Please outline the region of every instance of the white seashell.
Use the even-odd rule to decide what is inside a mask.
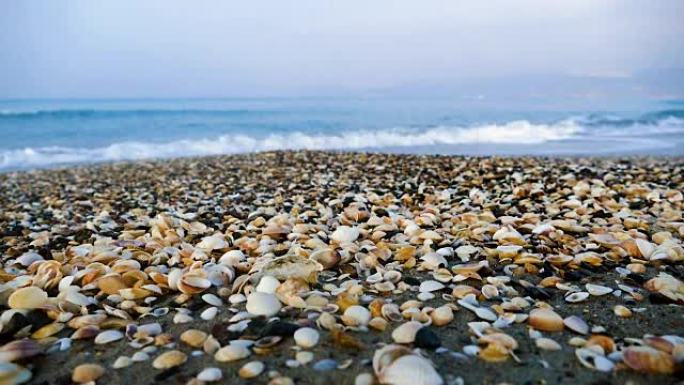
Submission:
[[[595,351],[591,349],[585,348],[580,348],[575,350],[575,354],[578,359],[582,365],[588,368],[597,370],[603,372],[609,372],[616,366],[612,361]]]
[[[208,293],[203,295],[202,294],[202,299],[207,303],[213,306],[215,306],[219,307],[223,305],[223,303],[221,299],[217,296],[213,294]]]
[[[132,359],[126,356],[119,356],[114,362],[112,365],[112,368],[117,369],[119,369],[127,367],[131,365],[133,361],[132,360]]]
[[[374,377],[372,374],[368,373],[362,373],[358,375],[357,375],[354,382],[354,385],[373,385],[374,383]]]
[[[478,355],[480,351],[480,349],[478,346],[474,345],[465,345],[462,350],[465,354],[469,356],[474,357]]]
[[[656,245],[646,240],[639,238],[638,237],[635,241],[636,244],[638,249],[641,254],[646,260],[650,260],[653,254],[656,249]]]
[[[394,330],[391,335],[393,340],[397,343],[405,344],[409,344],[414,342],[417,332],[424,326],[420,322],[414,321],[410,321],[401,325]]]
[[[340,244],[348,244],[353,242],[359,237],[360,233],[359,229],[356,227],[340,226],[331,234],[330,238]]]
[[[491,321],[492,322],[497,320],[498,316],[491,310],[489,308],[479,307],[474,310],[475,313],[478,317],[487,321]]]
[[[246,379],[253,378],[259,376],[263,372],[265,368],[265,364],[260,361],[252,361],[247,363],[240,368],[238,373],[240,377]]]
[[[237,304],[245,302],[247,299],[245,295],[240,293],[241,294],[234,294],[230,296],[229,297],[228,299],[231,304]]]
[[[553,339],[547,338],[541,337],[543,338],[537,338],[535,341],[536,346],[541,349],[543,350],[550,351],[557,351],[562,349],[561,345]]]
[[[351,326],[363,326],[367,325],[371,318],[371,312],[363,306],[353,305],[346,309],[343,315],[343,320],[347,320],[350,321]]]
[[[139,352],[134,353],[132,357],[131,356],[131,361],[136,362],[141,362],[149,360],[150,358],[149,354],[145,353],[147,352],[137,351]]]
[[[589,297],[589,293],[587,292],[573,292],[565,297],[565,301],[568,302],[572,303],[576,303],[584,301]]]
[[[428,360],[418,355],[410,354],[399,357],[381,372],[377,374],[380,383],[391,385],[443,385],[444,383],[441,377],[436,371]]]
[[[588,293],[594,296],[600,296],[605,295],[610,293],[614,290],[613,289],[608,287],[589,283],[585,285],[585,287]]]
[[[274,294],[280,283],[276,278],[272,276],[266,275],[261,278],[255,290],[262,293]]]
[[[180,313],[175,314],[173,318],[173,322],[176,324],[180,324],[192,322],[193,321],[193,317],[186,313],[178,312]]]
[[[197,380],[204,382],[214,382],[218,381],[222,379],[222,371],[218,368],[214,367],[210,367],[202,370],[197,376]]]
[[[497,287],[493,285],[489,284],[487,284],[482,286],[481,291],[484,297],[488,299],[491,299],[499,296],[499,291]]]
[[[301,364],[305,365],[313,361],[314,357],[315,357],[313,353],[308,351],[300,351],[296,353],[295,357],[297,361]]]
[[[589,327],[587,323],[581,318],[577,316],[573,315],[566,317],[563,321],[564,325],[569,329],[579,334],[586,335],[589,331]]]
[[[419,292],[431,292],[440,290],[446,287],[443,283],[433,280],[428,280],[422,282],[419,287]]]
[[[230,266],[237,266],[238,264],[246,259],[246,257],[242,251],[238,250],[231,250],[220,256],[219,263],[223,265]]]
[[[218,234],[202,238],[201,242],[197,244],[198,248],[209,250],[209,251],[219,249],[223,249],[228,247],[229,245],[225,240],[222,235]]]
[[[239,344],[230,344],[217,350],[214,356],[215,360],[221,362],[229,362],[238,360],[243,359],[247,357],[251,354],[250,350],[246,346]]]
[[[123,338],[124,334],[117,330],[107,330],[100,333],[96,336],[94,340],[95,344],[105,344],[119,340]]]
[[[297,345],[303,348],[312,348],[318,343],[320,336],[317,330],[309,327],[304,327],[296,330],[294,334],[294,339]]]
[[[162,328],[160,324],[158,323],[150,323],[148,324],[138,325],[137,327],[137,331],[145,334],[149,336],[155,336],[162,333]]]
[[[429,292],[420,292],[417,297],[419,300],[423,301],[427,301],[435,298],[435,296],[433,293]]]
[[[33,263],[37,261],[41,261],[45,259],[39,254],[38,253],[29,251],[23,254],[19,257],[16,260],[16,262],[26,267],[30,266]]]
[[[206,309],[200,314],[200,318],[204,320],[211,320],[215,318],[218,312],[218,308],[214,306],[213,306]]]
[[[250,293],[247,299],[246,310],[250,313],[256,315],[261,315],[269,317],[273,316],[279,312],[282,306],[277,297],[273,294],[258,292]]]

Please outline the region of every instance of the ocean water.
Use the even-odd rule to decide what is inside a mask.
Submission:
[[[310,99],[125,100],[40,100],[0,101],[0,171],[50,167],[61,165],[154,158],[166,158],[294,149],[377,151],[384,152],[482,155],[597,156],[634,155],[684,155],[684,102],[653,103],[637,108],[607,111],[577,110],[573,111],[463,107],[449,100],[367,99]]]

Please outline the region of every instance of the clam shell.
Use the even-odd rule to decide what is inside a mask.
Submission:
[[[187,355],[181,351],[175,350],[171,350],[161,354],[153,361],[152,366],[157,369],[167,369],[181,365],[187,361]]]
[[[614,290],[613,289],[609,287],[589,283],[585,285],[585,287],[588,293],[594,296],[600,296],[605,295],[610,293]]]
[[[40,344],[33,340],[29,339],[22,339],[10,342],[4,345],[0,349],[0,361],[10,362],[34,356],[40,354],[43,350]]]
[[[250,293],[247,299],[246,310],[250,313],[256,315],[261,315],[269,317],[273,316],[279,312],[282,306],[277,297],[273,294],[258,292]]]
[[[222,379],[222,371],[218,368],[214,367],[210,367],[202,370],[197,376],[197,380],[204,382],[214,382],[218,381]]]
[[[366,308],[362,306],[358,305],[354,305],[347,308],[344,313],[342,319],[344,323],[350,326],[363,326],[367,325],[371,318],[371,312]]]
[[[337,228],[330,236],[331,239],[342,245],[351,243],[355,241],[359,237],[360,233],[359,229],[356,227],[342,226],[338,226]]]
[[[614,314],[618,316],[618,317],[627,318],[632,316],[632,311],[628,308],[622,305],[616,305],[613,309]]]
[[[256,291],[262,293],[274,294],[280,285],[280,281],[274,277],[269,275],[265,275],[260,279],[259,283],[256,288]]]
[[[208,293],[202,295],[202,299],[207,303],[213,306],[214,306],[218,307],[223,306],[223,301],[217,296],[213,294]]]
[[[554,340],[547,338],[543,337],[535,340],[535,345],[540,349],[547,351],[557,351],[562,349],[561,345],[557,342]]]
[[[94,381],[101,377],[105,373],[105,369],[101,366],[97,364],[81,364],[75,368],[72,374],[72,381],[76,383],[85,383]]]
[[[263,372],[265,368],[265,364],[260,361],[251,361],[242,366],[239,370],[238,373],[241,378],[248,379],[256,377]]]
[[[581,318],[577,316],[573,315],[567,317],[563,320],[563,324],[569,329],[579,334],[586,335],[589,331],[589,327],[587,323]]]
[[[318,343],[320,336],[317,330],[309,327],[299,328],[299,329],[295,331],[294,335],[294,339],[297,345],[303,348],[312,348]]]
[[[430,314],[432,320],[432,324],[436,326],[443,326],[451,322],[454,318],[453,310],[450,306],[444,305],[433,310]]]
[[[590,294],[587,292],[573,292],[566,296],[565,297],[565,301],[571,303],[576,303],[584,301],[588,298]]]
[[[550,309],[538,308],[532,310],[529,315],[528,324],[532,327],[539,330],[553,332],[558,331],[562,331],[564,327],[564,323],[562,318],[554,311]]]
[[[126,356],[119,356],[114,362],[112,365],[112,368],[117,369],[119,369],[124,368],[129,366],[133,363],[132,359]]]
[[[113,342],[122,339],[125,335],[123,333],[117,330],[107,330],[100,333],[96,336],[94,340],[95,344],[105,344]]]
[[[235,344],[231,344],[218,349],[214,355],[214,359],[219,362],[229,362],[238,360],[246,358],[250,355],[250,350],[246,347],[242,345]]]
[[[190,346],[196,348],[202,347],[204,343],[208,336],[207,333],[200,330],[194,329],[189,329],[185,331],[180,335],[180,340]]]
[[[410,321],[401,325],[394,330],[391,335],[394,342],[404,344],[409,344],[414,342],[417,333],[424,325],[419,322],[415,321]]]
[[[64,329],[65,325],[63,323],[53,322],[42,327],[35,331],[31,336],[32,338],[36,339],[40,339],[52,336],[57,333]]]
[[[627,366],[636,371],[648,373],[661,374],[673,374],[675,365],[672,356],[664,352],[645,346],[636,346],[634,347],[629,347],[622,350],[623,361]]]
[[[419,292],[431,292],[440,290],[446,287],[445,286],[444,284],[438,281],[432,280],[428,280],[422,282],[419,287]]]
[[[46,304],[48,300],[48,296],[46,292],[39,287],[29,286],[30,287],[25,287],[15,290],[9,297],[8,302],[8,306],[13,309],[36,309]]]
[[[436,371],[428,360],[420,356],[411,354],[402,356],[398,358],[377,375],[381,384],[398,385],[443,385],[444,381]]]

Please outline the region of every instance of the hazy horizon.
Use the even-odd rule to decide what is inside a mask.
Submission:
[[[247,4],[218,2],[187,3],[171,1],[68,2],[30,1],[5,3],[0,14],[0,45],[5,57],[0,64],[0,98],[168,98],[355,96],[379,96],[452,97],[465,101],[565,100],[569,103],[606,103],[611,101],[680,99],[684,97],[684,22],[684,2],[672,0],[646,3],[637,1],[568,1],[552,2],[527,0],[520,2],[495,1],[484,4],[456,1],[407,2],[331,2],[307,1],[290,4],[268,1]]]

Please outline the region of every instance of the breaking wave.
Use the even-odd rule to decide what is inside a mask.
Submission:
[[[316,134],[297,132],[270,135],[259,137],[242,134],[223,135],[218,137],[180,140],[165,143],[121,142],[98,148],[74,148],[59,146],[41,147],[5,150],[0,152],[0,169],[21,169],[66,164],[145,159],[152,158],[168,158],[241,153],[280,150],[353,150],[465,144],[473,143],[508,144],[535,144],[572,138],[583,131],[583,127],[573,120],[566,120],[551,124],[534,124],[524,120],[499,124],[480,125],[469,127],[457,127],[441,126],[419,130],[393,129]]]

